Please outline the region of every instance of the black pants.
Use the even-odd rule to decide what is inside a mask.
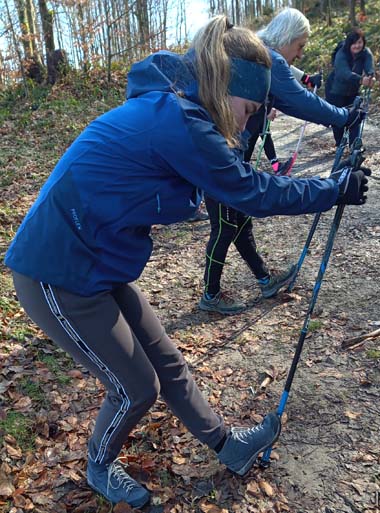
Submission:
[[[347,96],[337,95],[327,92],[326,95],[326,100],[333,105],[337,107],[347,107],[351,105],[356,97],[356,95]],[[333,126],[333,131],[335,142],[338,147],[343,136],[344,131],[344,127],[339,127]],[[349,130],[349,144],[351,145],[358,135],[359,133],[359,125]]]
[[[89,456],[95,463],[110,464],[118,455],[130,432],[160,395],[175,414],[196,437],[211,448],[216,447],[226,433],[222,418],[214,412],[197,387],[181,353],[167,335],[160,322],[140,290],[134,284],[125,284],[114,290],[89,297],[78,296],[45,283],[40,283],[17,273],[13,273],[17,296],[24,309],[46,334],[102,382],[107,392],[97,418],[94,430],[89,442]]]
[[[258,132],[253,133],[250,137],[248,141],[248,146],[244,154],[244,162],[250,162],[253,152],[259,136],[260,134],[263,140],[264,136],[261,132],[261,130],[256,131]],[[269,161],[271,161],[277,158],[275,149],[273,141],[270,132],[268,132],[265,139],[264,146],[264,151]]]
[[[264,278],[270,274],[261,256],[257,251],[254,236],[252,230],[252,222],[250,217],[237,211],[230,207],[225,206],[205,195],[205,203],[209,215],[211,227],[211,232],[206,251],[206,265],[204,277],[205,285],[205,292],[212,294],[218,293],[220,289],[220,282],[226,257],[230,245],[233,241],[238,251],[257,279]]]

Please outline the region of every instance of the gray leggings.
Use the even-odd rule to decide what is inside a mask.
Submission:
[[[104,292],[91,297],[81,297],[48,284],[40,283],[14,272],[14,283],[19,301],[29,316],[49,337],[100,380],[105,386],[107,393],[98,415],[94,432],[89,442],[89,458],[98,463],[110,463],[117,457],[130,432],[153,404],[160,394],[174,413],[194,436],[211,448],[215,448],[225,435],[225,429],[222,418],[214,413],[194,382],[182,355],[167,335],[146,299],[136,285],[126,284],[111,292]]]

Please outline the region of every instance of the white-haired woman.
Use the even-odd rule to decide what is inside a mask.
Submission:
[[[296,80],[290,68],[296,59],[301,59],[306,44],[310,35],[310,25],[308,20],[299,10],[292,8],[286,8],[279,12],[265,28],[258,32],[258,35],[270,50],[272,61],[270,95],[274,96],[274,107],[289,115],[305,120],[326,126],[351,127],[359,123],[361,119],[357,108],[340,108],[332,105],[306,89]]]

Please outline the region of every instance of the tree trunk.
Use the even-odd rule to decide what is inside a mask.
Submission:
[[[38,52],[36,43],[38,38],[35,27],[36,27],[34,7],[31,2],[31,0],[16,0],[15,3],[18,15],[21,32],[21,40],[24,51],[24,59],[23,68],[27,77],[40,84],[43,80],[43,68],[41,58]]]
[[[147,0],[136,0],[136,8],[135,12],[137,20],[138,26],[138,39],[144,53],[146,53],[149,48],[148,44],[149,42],[149,19],[147,5]]]
[[[19,60],[20,72],[24,86],[26,95],[28,95],[28,91],[26,79],[26,71],[24,65],[24,60],[23,60],[15,30],[11,15],[9,9],[8,0],[4,0],[4,4],[7,12],[7,16],[15,51]]]
[[[21,32],[21,40],[24,51],[24,59],[31,59],[33,55],[33,50],[31,42],[31,34],[30,32],[28,18],[26,10],[26,5],[24,0],[16,0],[15,3],[17,11]]]
[[[46,53],[47,54],[54,52],[55,48],[54,42],[53,21],[53,15],[52,11],[47,8],[46,0],[38,0],[38,3],[40,15],[44,41]]]
[[[356,26],[357,24],[355,12],[355,8],[356,0],[349,0],[349,16],[350,22],[352,26]]]
[[[235,0],[235,21],[236,25],[240,25],[241,21],[240,4],[240,0]]]

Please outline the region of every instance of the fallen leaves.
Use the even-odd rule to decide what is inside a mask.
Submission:
[[[0,469],[0,496],[3,497],[10,497],[14,494],[15,488],[12,482],[11,476],[7,475],[2,471]]]
[[[199,509],[204,513],[228,513],[228,510],[220,507],[215,504],[211,503],[206,500],[202,500],[198,505]]]

